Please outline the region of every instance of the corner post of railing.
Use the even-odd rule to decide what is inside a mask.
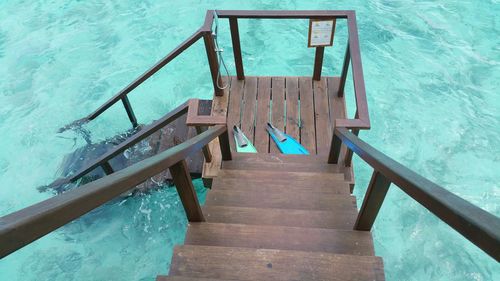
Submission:
[[[235,62],[236,71],[238,80],[243,80],[245,79],[242,58],[240,42],[239,30],[237,17],[230,17],[229,20],[231,36],[232,41],[233,51]]]
[[[391,183],[386,177],[379,172],[375,170],[373,173],[368,187],[360,210],[353,230],[370,231],[372,227],[386,195],[388,191],[389,187]]]
[[[175,185],[179,195],[181,201],[186,213],[187,218],[189,222],[201,222],[205,221],[192,181],[188,169],[187,164],[185,160],[180,161],[169,168],[171,174]]]
[[[324,47],[316,47],[314,65],[313,76],[313,80],[317,81],[321,80],[321,75],[323,63],[324,51]]]
[[[337,95],[339,96],[337,97],[342,97],[344,94],[344,90],[347,77],[348,73],[349,66],[350,60],[350,49],[349,40],[348,40],[345,53],[343,65],[340,79],[340,83]]]
[[[328,163],[331,164],[337,164],[339,160],[340,153],[342,142],[338,135],[337,137],[336,131],[335,127],[333,131],[334,131],[331,142],[329,155],[328,159]]]
[[[217,57],[217,53],[216,47],[214,42],[214,38],[211,30],[206,30],[202,32],[205,45],[207,56],[209,66],[212,78],[214,90],[216,96],[222,96],[224,93],[223,89],[219,89],[219,85],[222,85],[222,81],[220,73],[219,65]]]
[[[134,128],[136,128],[138,125],[137,120],[131,105],[129,100],[127,96],[125,94],[121,99],[127,114],[129,119],[131,122]]]
[[[227,128],[226,128],[225,132],[220,135],[219,136],[219,142],[222,158],[222,160],[227,161],[232,160],[231,150],[230,149],[229,134]]]

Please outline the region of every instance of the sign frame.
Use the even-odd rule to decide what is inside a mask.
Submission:
[[[336,19],[334,18],[330,19],[310,19],[309,24],[308,44],[309,49],[310,48],[317,47],[324,47],[333,46],[334,35],[336,26]],[[310,44],[312,43],[311,36],[312,36],[313,24],[315,22],[326,22],[324,21],[328,21],[332,22],[332,29],[331,34],[330,41],[328,44],[314,45]]]

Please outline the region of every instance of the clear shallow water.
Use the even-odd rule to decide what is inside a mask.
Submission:
[[[52,193],[38,193],[36,187],[53,181],[62,157],[85,143],[76,133],[55,134],[57,128],[90,112],[172,49],[200,26],[206,9],[355,9],[357,13],[372,129],[361,134],[362,138],[389,155],[469,201],[496,215],[500,215],[499,157],[500,121],[500,46],[500,2],[496,1],[382,1],[285,1],[183,1],[144,2],[129,1],[37,2],[8,0],[0,2],[0,180],[0,216],[50,197]],[[175,190],[164,189],[158,192],[110,203],[0,261],[0,280],[153,280],[157,274],[167,272],[173,245],[181,242],[187,224]],[[500,280],[499,265],[393,186],[387,197],[374,228],[376,253],[384,258],[386,273],[388,280]],[[313,50],[306,48],[307,21],[241,21],[240,29],[246,74],[275,75],[308,75],[312,72]],[[189,97],[211,97],[209,75],[204,48],[201,41],[132,94],[130,98],[140,122],[145,123],[159,117]],[[95,142],[122,131],[130,126],[122,106],[117,106],[87,126]],[[331,75],[339,73],[345,39],[345,24],[339,24],[334,47],[327,50],[324,73]],[[356,158],[356,194],[360,205],[371,173],[369,168]],[[234,74],[227,23],[221,19],[221,43],[226,50],[230,69]],[[195,183],[202,196],[204,192],[199,181]]]

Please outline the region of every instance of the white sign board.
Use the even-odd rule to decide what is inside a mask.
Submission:
[[[311,19],[309,27],[309,38],[308,47],[315,47],[332,46],[335,26],[335,19],[329,20],[315,20]]]

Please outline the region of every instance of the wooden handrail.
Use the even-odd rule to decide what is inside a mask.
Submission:
[[[97,109],[86,117],[75,121],[59,129],[60,133],[72,127],[86,123],[96,118],[110,107],[120,100],[123,100],[125,108],[130,119],[133,124],[135,123],[134,127],[136,126],[137,122],[133,116],[133,112],[129,104],[127,105],[127,100],[124,100],[128,94],[161,69],[188,48],[199,40],[205,32],[204,28],[200,28],[168,54],[162,59],[127,86],[116,94]]]
[[[172,122],[188,111],[188,102],[186,102],[169,112],[160,119],[141,129],[138,133],[133,135],[129,138],[108,152],[101,156],[92,163],[83,168],[78,171],[67,180],[67,182],[73,182],[77,180],[81,177],[98,167],[105,165],[108,161],[117,156],[124,151],[134,145],[138,143],[158,130]]]
[[[217,10],[217,13],[220,18],[235,18],[258,19],[303,19],[342,18],[347,18],[349,14],[354,11],[348,10],[344,11],[340,10]]]
[[[227,129],[225,125],[217,125],[198,135],[184,142],[165,151],[112,174],[78,188],[74,189],[13,213],[0,217],[0,258],[4,257],[41,237],[113,199],[151,177],[175,165],[175,171],[182,171],[184,159],[196,152],[215,138],[227,136]],[[178,177],[178,182],[187,182],[186,177]],[[203,218],[194,217],[194,222]],[[222,139],[223,144],[228,140]]]
[[[411,170],[364,142],[348,130],[344,128],[336,128],[334,137],[346,145],[368,164],[374,168],[375,172],[384,177],[375,174],[372,179],[373,187],[368,190],[372,192],[386,192],[385,187],[386,180],[396,185],[407,194],[474,244],[498,261],[500,261],[500,219],[463,199]],[[384,196],[374,196],[368,192],[360,210],[360,215],[372,213],[363,211],[367,208],[372,208],[371,204],[379,204]],[[367,200],[367,196],[380,199]],[[358,222],[364,219],[358,218]]]

